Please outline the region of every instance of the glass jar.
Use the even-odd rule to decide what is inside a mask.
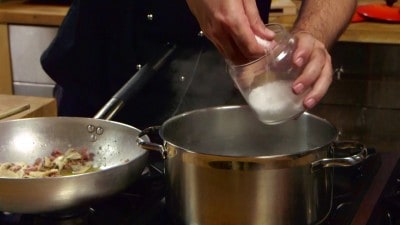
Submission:
[[[266,124],[278,124],[297,117],[305,111],[303,104],[304,97],[310,90],[306,90],[303,94],[297,95],[293,92],[292,87],[294,81],[298,76],[301,69],[296,66],[293,62],[293,54],[296,44],[294,37],[287,32],[284,27],[279,24],[267,24],[266,27],[275,32],[275,36],[272,41],[268,41],[257,38],[258,42],[267,49],[265,55],[255,60],[245,64],[239,65],[228,64],[229,68],[229,72],[236,85],[247,102],[256,114],[260,120]]]

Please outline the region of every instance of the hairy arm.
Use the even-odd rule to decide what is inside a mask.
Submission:
[[[293,33],[304,31],[311,33],[314,37],[320,41],[328,48],[330,48],[346,28],[350,21],[357,4],[357,0],[303,0],[298,17],[294,24]]]
[[[306,109],[313,108],[321,99],[326,93],[332,81],[332,68],[331,57],[328,51],[347,26],[353,14],[357,0],[302,0],[302,3],[299,15],[295,22],[292,32],[297,40],[297,46],[293,56],[293,62],[300,68],[302,68],[302,72],[293,84],[292,88],[294,93],[301,94],[308,91],[304,101],[304,105]],[[205,34],[214,44],[219,50],[225,58],[236,64],[244,63],[257,58],[265,54],[264,49],[256,42],[255,35],[259,35],[262,39],[273,40],[273,33],[264,27],[264,25],[259,15],[255,0],[185,0],[193,14],[197,19],[201,28]]]
[[[347,27],[355,10],[356,0],[303,0],[301,5],[300,12],[295,22],[292,32],[297,40],[297,47],[294,53],[294,63],[303,68],[300,75],[293,84],[292,88],[295,93],[300,94],[309,88],[310,91],[305,98],[304,103],[305,108],[309,109],[314,107],[322,98],[327,92],[332,81],[333,70],[332,67],[331,57],[328,51]]]

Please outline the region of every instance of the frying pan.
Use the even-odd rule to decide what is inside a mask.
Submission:
[[[100,169],[94,172],[76,175],[47,178],[0,178],[0,211],[16,213],[40,213],[66,210],[88,204],[96,200],[105,198],[125,189],[142,173],[146,163],[148,153],[136,145],[136,138],[140,131],[135,127],[109,120],[123,105],[128,98],[140,90],[147,81],[171,56],[176,46],[168,46],[161,56],[142,67],[99,111],[93,118],[67,117],[48,117],[13,120],[0,123],[0,162],[20,162],[33,163],[37,158],[50,155],[53,150],[74,147],[78,148],[87,147],[94,155],[94,164]]]

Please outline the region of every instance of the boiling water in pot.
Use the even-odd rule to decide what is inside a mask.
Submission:
[[[258,120],[257,116],[252,113],[250,107],[245,110],[230,110],[226,108],[228,110],[221,110],[209,111],[205,110],[195,114],[187,114],[190,116],[185,116],[170,120],[164,127],[161,133],[168,133],[167,141],[194,152],[214,155],[233,156],[263,156],[282,155],[299,153],[309,151],[331,142],[336,136],[336,129],[332,126],[327,126],[326,121],[315,118],[307,113],[294,120],[272,126],[266,125]]]

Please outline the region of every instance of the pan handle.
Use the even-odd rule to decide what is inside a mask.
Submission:
[[[346,157],[324,158],[311,163],[311,168],[313,172],[322,168],[335,167],[347,167],[356,165],[360,163],[375,153],[373,150],[366,148],[366,146],[358,142],[354,141],[343,141],[339,142],[336,142],[331,146],[335,153],[336,150],[349,150],[352,152],[356,152],[356,154]]]
[[[118,92],[114,94],[112,98],[100,109],[94,117],[96,119],[101,119],[110,120],[123,106],[126,101],[132,96],[133,96],[139,92],[151,78],[171,57],[177,46],[168,44],[166,49],[162,52],[161,56],[156,58],[145,65],[134,74],[122,87]]]
[[[136,141],[138,146],[144,149],[148,150],[152,150],[159,151],[164,159],[168,158],[167,157],[167,152],[162,145],[147,141],[144,140],[140,137],[147,136],[151,136],[154,134],[158,134],[158,132],[161,126],[153,126],[144,129],[138,134],[137,139]]]

